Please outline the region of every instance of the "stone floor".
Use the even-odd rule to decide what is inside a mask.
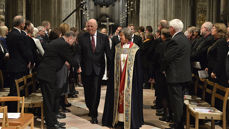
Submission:
[[[75,88],[79,91],[79,95],[78,98],[70,98],[69,101],[70,103],[71,101],[72,105],[69,109],[72,111],[70,113],[66,113],[67,117],[66,119],[59,120],[62,122],[66,122],[67,125],[66,126],[67,129],[108,129],[107,127],[101,126],[102,115],[104,106],[105,95],[106,91],[106,86],[103,86],[101,92],[101,98],[98,111],[99,111],[99,115],[98,118],[99,124],[91,124],[89,120],[90,120],[90,117],[87,116],[88,112],[84,100],[83,89],[84,88],[80,87]],[[145,125],[143,125],[141,129],[153,129],[168,128],[168,125],[169,123],[161,121],[158,118],[155,114],[156,111],[151,109],[150,106],[153,105],[154,95],[154,90],[148,89],[144,89],[144,117]],[[199,127],[202,129],[210,129],[210,124],[204,124],[206,125]],[[36,126],[35,129],[38,129],[40,126],[40,122],[37,122],[40,120],[36,120],[35,125]],[[216,126],[216,129],[220,129],[221,128],[220,126]],[[194,127],[190,128],[193,129],[193,128]]]

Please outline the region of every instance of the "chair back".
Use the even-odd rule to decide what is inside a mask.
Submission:
[[[229,88],[227,88],[218,84],[217,82],[214,87],[215,87],[213,92],[215,93],[213,95],[212,106],[215,106],[215,100],[216,98],[222,101],[223,103],[222,108],[222,112],[225,113],[226,113],[227,102],[228,100],[229,92]]]
[[[17,109],[19,113],[19,106],[21,102],[21,114],[23,117],[24,113],[24,97],[19,97],[13,96],[15,97],[8,96],[10,97],[0,97],[0,102],[7,102],[11,101],[12,102],[13,101],[18,102],[18,106]]]
[[[21,92],[24,92],[26,96],[27,93],[28,95],[27,91],[28,92],[26,89],[26,86],[25,77],[21,77],[21,78],[15,80],[15,83],[17,91],[17,96],[20,97],[21,96]]]
[[[24,77],[26,86],[25,91],[25,95],[26,97],[29,96],[29,95],[31,91],[31,89],[33,93],[35,91],[34,86],[34,81],[33,74],[31,73],[25,76]]]
[[[7,106],[2,106],[4,107],[0,107],[0,113],[4,114],[3,115],[2,122],[2,126],[3,128],[8,126],[8,121],[7,110]]]

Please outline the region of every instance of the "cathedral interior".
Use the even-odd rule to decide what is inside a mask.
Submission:
[[[72,11],[74,11],[72,14],[65,22],[69,24],[70,26],[75,27],[82,29],[85,25],[85,21],[91,18],[95,18],[98,22],[100,27],[105,26],[103,27],[109,26],[110,31],[114,33],[114,28],[117,26],[127,26],[128,24],[132,24],[136,26],[144,26],[151,25],[155,31],[156,27],[157,29],[158,22],[162,19],[170,20],[176,18],[181,19],[184,23],[186,27],[194,25],[199,26],[205,21],[218,22],[222,22],[226,24],[229,22],[229,4],[229,0],[161,0],[47,0],[4,0],[0,0],[0,14],[5,16],[5,22],[7,26],[11,27],[13,17],[19,14],[24,16],[28,20],[32,21],[35,26],[39,26],[43,20],[47,20],[51,22],[51,26],[54,27],[58,26]]]

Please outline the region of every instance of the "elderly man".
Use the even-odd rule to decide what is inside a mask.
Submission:
[[[96,20],[95,19],[91,19],[87,21],[86,27],[88,32],[85,33],[80,36],[78,41],[80,46],[81,56],[82,79],[82,80],[84,87],[84,91],[86,104],[89,110],[89,114],[92,118],[91,123],[96,124],[98,123],[97,117],[98,115],[98,111],[97,111],[100,99],[101,83],[105,68],[105,63],[104,54],[106,54],[108,65],[109,67],[109,62],[111,58],[111,54],[110,50],[108,37],[106,35],[102,34],[97,31],[98,25]]]
[[[214,43],[214,38],[211,34],[211,30],[213,26],[211,22],[205,22],[201,27],[201,31],[202,39],[199,39],[198,41],[194,47],[191,54],[191,59],[192,61],[196,61],[200,62],[201,68],[201,69],[205,69],[207,66],[207,51],[210,46]]]
[[[16,79],[20,78],[29,73],[28,72],[31,64],[32,61],[33,63],[33,57],[32,53],[25,44],[24,34],[22,34],[22,30],[24,29],[25,25],[25,20],[23,16],[15,16],[13,20],[13,26],[14,26],[12,30],[8,35],[6,41],[8,48],[10,56],[7,66],[8,71],[10,76],[10,92],[9,96],[16,96],[17,94],[15,83],[15,79]],[[9,110],[11,110],[10,104],[9,106]],[[16,108],[12,105],[13,107],[11,108]]]
[[[58,123],[55,111],[55,107],[57,104],[56,100],[59,96],[59,94],[57,94],[56,79],[57,81],[57,71],[59,71],[62,67],[64,65],[65,61],[67,61],[72,65],[76,66],[77,67],[78,62],[75,60],[73,60],[73,52],[70,46],[76,41],[76,35],[72,32],[68,32],[62,37],[55,40],[54,40],[47,45],[47,48],[42,60],[38,68],[38,72],[37,77],[40,82],[41,91],[42,91],[43,100],[45,116],[46,126],[47,124],[47,129],[62,129],[66,128],[62,126],[66,125],[62,123]]]
[[[184,99],[183,88],[186,87],[191,80],[191,70],[190,61],[191,45],[188,39],[187,39],[182,31],[183,29],[183,22],[178,19],[174,19],[169,22],[169,28],[172,39],[167,45],[166,47],[165,54],[164,63],[166,67],[165,68],[166,79],[168,84],[168,88],[170,101],[172,104],[172,110],[174,114],[174,126],[171,128],[179,129],[183,129],[184,127],[183,118],[182,120],[183,114],[183,109]]]

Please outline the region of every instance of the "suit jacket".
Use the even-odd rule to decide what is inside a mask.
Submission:
[[[191,44],[189,40],[187,39],[183,33],[184,32],[179,32],[173,37],[171,41],[168,42],[165,50],[164,61],[164,62],[166,65],[166,70],[165,68],[166,74],[166,78],[168,83],[182,83],[191,81],[191,67],[190,60],[191,48]]]
[[[140,48],[141,47],[143,43],[142,42],[142,38],[140,36],[136,35],[134,35],[133,39],[133,43],[137,44]]]
[[[9,60],[8,61],[7,67],[9,72],[16,72],[14,73],[20,72],[24,72],[28,70],[27,67],[28,63],[33,61],[33,57],[26,44],[24,37],[25,36],[16,29],[13,29],[8,35],[6,39],[8,49],[10,56]]]
[[[117,36],[113,36],[111,40],[112,40],[112,48],[111,49],[113,57],[114,57],[114,56],[115,52],[114,54],[115,50],[115,46],[119,43],[121,42],[119,37]]]
[[[38,72],[37,76],[39,80],[45,81],[52,84],[53,86],[56,82],[56,79],[57,73],[63,66],[66,60],[67,61],[71,64],[71,65],[76,67],[77,68],[78,68],[78,64],[77,60],[74,60],[73,57],[74,55],[72,47],[63,39],[65,38],[59,38],[52,41],[47,45],[47,49],[40,64],[38,68]]]
[[[97,75],[103,76],[105,68],[105,61],[104,54],[106,54],[108,67],[109,69],[109,66],[111,58],[111,53],[109,45],[109,41],[107,36],[98,32],[97,33],[97,39],[95,51],[93,54],[92,47],[90,38],[90,34],[87,32],[83,34],[81,35],[83,36],[79,37],[80,53],[82,73],[86,75],[90,75],[94,72]]]
[[[226,68],[227,80],[229,80],[229,53],[227,53],[226,62]]]
[[[220,38],[215,41],[212,46],[209,47],[207,55],[209,74],[212,72],[215,73],[218,81],[226,82],[227,78],[226,77],[226,60],[225,60],[227,55],[228,49],[227,43],[225,38]]]
[[[214,38],[211,34],[209,35],[205,38],[200,38],[194,50],[192,50],[191,56],[191,60],[194,61],[199,61],[201,65],[201,68],[204,69],[207,67],[207,51],[210,46],[214,43]]]
[[[4,61],[4,59],[6,52],[3,46],[2,41],[0,41],[0,70],[3,69]]]

